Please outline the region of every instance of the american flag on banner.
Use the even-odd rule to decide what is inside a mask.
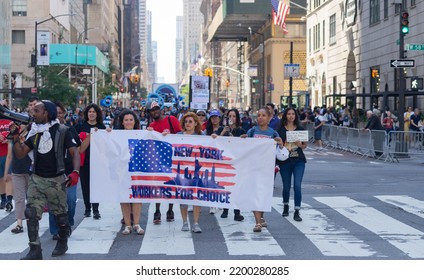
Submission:
[[[287,15],[289,14],[290,9],[289,5],[287,5],[281,0],[271,0],[271,2],[273,9],[273,21],[275,25],[279,25],[282,29],[284,33],[288,33],[288,31],[286,27],[286,23],[285,23]]]
[[[235,185],[235,169],[231,163],[231,158],[223,156],[221,151],[213,147],[206,147],[197,145],[183,144],[171,144],[163,141],[155,140],[129,139],[128,142],[129,146],[130,158],[128,165],[128,170],[131,175],[132,186],[174,186],[194,188],[198,187],[219,190],[226,192],[226,187],[231,187]]]

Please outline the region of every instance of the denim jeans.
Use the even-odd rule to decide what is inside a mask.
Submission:
[[[290,194],[292,175],[294,179],[294,201],[295,209],[300,209],[302,200],[301,185],[305,168],[305,161],[300,159],[289,159],[287,164],[280,165],[280,173],[282,178],[283,184],[283,190],[282,194],[283,198],[283,203],[288,205]]]
[[[67,193],[68,217],[69,225],[72,226],[74,225],[74,219],[76,207],[77,195],[77,185],[72,186],[67,188]],[[56,222],[55,217],[52,213],[53,212],[49,211],[49,225],[50,233],[53,235],[58,234],[58,226]]]

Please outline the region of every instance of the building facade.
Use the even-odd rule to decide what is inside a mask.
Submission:
[[[310,11],[307,16],[308,36],[307,57],[308,69],[307,77],[309,82],[313,105],[339,106],[346,105],[367,109],[377,106],[381,109],[387,106],[393,110],[402,112],[405,108],[399,108],[398,90],[406,93],[405,106],[424,107],[423,99],[420,95],[411,91],[411,77],[424,77],[424,59],[421,50],[409,50],[403,52],[400,42],[400,18],[402,14],[401,5],[392,3],[394,1],[377,1],[373,0],[366,2],[351,0],[338,1],[329,0],[325,1],[309,1]],[[404,36],[404,47],[407,48],[409,44],[420,44],[424,28],[424,21],[422,16],[424,12],[424,2],[412,0],[395,1],[403,4],[402,8],[409,13],[410,32]],[[415,60],[415,67],[401,69],[393,66],[390,61],[405,58]],[[406,78],[406,90],[400,90],[399,71],[404,71]]]

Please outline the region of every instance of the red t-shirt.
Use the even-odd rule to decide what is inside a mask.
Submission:
[[[168,118],[170,118],[171,123],[173,128],[173,132],[174,134],[179,132],[182,131],[180,125],[180,124],[177,118],[173,116],[167,116],[161,120],[156,121],[156,120],[150,123],[149,127],[153,128],[153,130],[158,132],[160,133],[164,132],[171,133],[171,129],[170,127]]]
[[[0,157],[7,156],[8,150],[8,143],[6,138],[9,134],[9,128],[10,126],[13,122],[10,120],[4,119],[0,119],[0,132],[3,137],[4,137],[4,141],[0,141]]]

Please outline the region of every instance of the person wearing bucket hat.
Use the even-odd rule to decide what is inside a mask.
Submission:
[[[57,116],[56,105],[50,101],[45,100],[36,104],[34,108],[34,121],[24,143],[20,141],[19,135],[15,135],[13,141],[13,151],[18,159],[23,158],[31,151],[33,151],[34,160],[32,176],[28,186],[25,214],[27,225],[30,250],[22,260],[36,260],[43,259],[39,234],[39,221],[42,217],[44,206],[48,203],[50,210],[55,216],[56,221],[59,228],[58,234],[59,238],[55,247],[52,253],[53,257],[60,256],[66,253],[68,249],[67,241],[70,234],[70,227],[67,212],[67,200],[66,187],[77,184],[79,178],[80,160],[76,144],[68,127],[60,124],[56,118]],[[73,171],[65,178],[65,148],[71,154]]]
[[[154,131],[161,133],[168,133],[175,134],[181,131],[180,123],[176,117],[171,115],[165,116],[162,111],[158,102],[156,101],[149,101],[146,105],[146,109],[149,113],[150,117],[152,121],[147,129],[147,130]],[[156,203],[156,210],[154,214],[153,221],[154,224],[160,224],[161,220],[160,203]],[[166,221],[170,222],[174,221],[173,203],[168,205],[168,210],[166,214]]]

